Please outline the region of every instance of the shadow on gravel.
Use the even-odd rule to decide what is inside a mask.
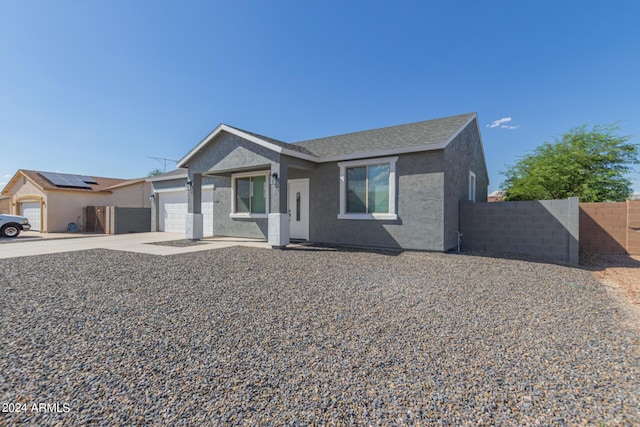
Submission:
[[[551,260],[543,258],[511,253],[472,251],[462,251],[460,252],[449,252],[453,255],[461,255],[501,259],[517,260],[545,264],[552,264],[592,271],[601,271],[611,267],[632,268],[640,268],[640,256],[605,254],[589,254],[581,253],[578,265],[559,262],[555,260]]]
[[[452,255],[458,255],[476,257],[511,260],[515,260],[543,264],[559,265],[562,266],[576,268],[581,268],[581,266],[567,263],[563,263],[557,260],[546,259],[546,258],[507,252],[491,252],[477,251],[463,250],[459,252],[453,251],[448,253]]]
[[[604,254],[584,253],[580,253],[580,267],[590,271],[600,271],[605,270],[608,268],[616,267],[623,268],[640,268],[640,256],[623,255],[615,254]]]
[[[298,246],[287,247],[285,251],[315,252],[325,252],[330,251],[334,252],[355,253],[372,253],[384,255],[395,256],[401,255],[405,251],[400,249],[380,248],[345,246],[333,245],[314,243],[303,243]]]

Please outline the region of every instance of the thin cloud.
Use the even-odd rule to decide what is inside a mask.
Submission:
[[[493,128],[497,127],[503,124],[503,123],[507,123],[511,121],[513,119],[510,117],[505,117],[507,118],[502,118],[494,121],[486,126],[486,127]]]
[[[2,177],[5,178],[10,178],[14,175],[6,174]]]
[[[505,117],[494,121],[489,124],[486,125],[487,128],[496,128],[498,127],[503,129],[512,130],[516,129],[520,127],[520,125],[511,125],[505,124],[512,121],[512,117]]]

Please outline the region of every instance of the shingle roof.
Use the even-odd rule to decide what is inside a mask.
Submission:
[[[232,133],[275,151],[296,157],[317,162],[324,162],[340,160],[362,156],[386,156],[386,152],[393,153],[441,149],[467,124],[477,117],[475,113],[466,114],[419,122],[370,130],[314,139],[292,143],[288,143],[249,131],[224,124],[218,126],[178,162],[178,167],[188,167],[189,161],[221,132],[225,131]],[[147,178],[147,181],[163,180],[154,178]]]
[[[306,154],[313,155],[311,152],[304,147],[288,143],[253,132],[242,129],[234,126],[225,125],[229,127],[248,134],[281,147],[292,150],[302,153]]]
[[[466,114],[407,124],[357,132],[297,142],[287,146],[292,147],[300,147],[305,149],[313,155],[323,158],[377,151],[420,146],[436,145],[444,143],[466,123],[474,117],[475,113]]]

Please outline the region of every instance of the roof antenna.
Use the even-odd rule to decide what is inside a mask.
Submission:
[[[148,158],[160,161],[161,163],[164,162],[164,171],[166,174],[167,170],[167,162],[171,162],[176,163],[179,161],[165,158],[161,158],[157,157],[147,156]]]

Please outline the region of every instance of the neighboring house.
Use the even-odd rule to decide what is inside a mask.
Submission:
[[[155,193],[152,205],[152,230],[169,229],[173,217],[180,216],[172,232],[184,227],[186,238],[197,239],[206,234],[267,239],[273,247],[284,247],[292,240],[307,240],[312,242],[343,245],[445,251],[457,246],[459,202],[464,200],[487,201],[488,177],[477,116],[473,113],[299,142],[290,144],[224,124],[220,125],[178,162],[179,170],[151,179]]]
[[[11,213],[26,216],[29,220],[33,230],[44,232],[66,232],[69,223],[75,223],[81,230],[85,222],[84,208],[88,206],[150,207],[151,186],[143,178],[129,180],[26,170],[20,169],[11,179],[2,191],[2,195],[10,197]]]
[[[4,196],[0,195],[0,214],[10,214],[10,199],[8,196]]]
[[[502,202],[504,198],[504,192],[500,190],[496,190],[488,195],[487,200],[487,202]]]

